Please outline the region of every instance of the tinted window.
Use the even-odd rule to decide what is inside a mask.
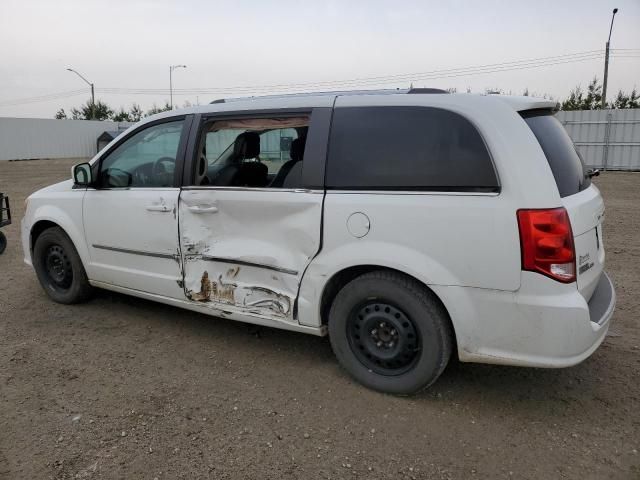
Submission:
[[[456,191],[498,191],[498,182],[489,153],[479,133],[471,123],[460,115],[446,110],[427,107],[348,107],[335,109],[332,122],[327,171],[327,187],[332,188],[437,190]]]
[[[550,112],[532,112],[523,114],[525,121],[529,126],[540,144],[544,152],[555,179],[561,197],[573,195],[587,188],[590,184],[590,179],[585,174],[584,165],[571,139],[562,125]]]

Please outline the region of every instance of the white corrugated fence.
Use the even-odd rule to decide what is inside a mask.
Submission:
[[[0,160],[48,159],[61,158],[88,158],[94,156],[97,152],[97,139],[104,131],[114,131],[126,129],[131,123],[125,122],[45,119],[0,117]]]
[[[621,109],[617,110],[567,111],[562,111],[557,114],[557,118],[562,122],[588,167],[612,170],[640,170],[640,109]]]

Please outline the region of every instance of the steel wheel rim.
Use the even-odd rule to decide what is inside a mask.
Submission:
[[[400,309],[389,303],[380,301],[369,301],[356,306],[353,310],[347,322],[347,335],[352,351],[361,363],[372,372],[387,376],[401,375],[411,369],[420,357],[421,341],[419,333],[410,317]]]
[[[48,277],[55,287],[66,290],[71,286],[73,279],[73,274],[71,262],[63,248],[58,245],[51,245],[46,252],[44,262]]]

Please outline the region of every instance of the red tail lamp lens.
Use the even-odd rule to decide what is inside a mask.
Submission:
[[[563,208],[539,210],[537,209],[519,210],[517,214],[520,235],[522,262],[522,270],[538,272],[563,283],[570,283],[576,281],[575,251],[570,221],[567,211]]]

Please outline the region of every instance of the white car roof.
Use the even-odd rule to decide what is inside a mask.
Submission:
[[[449,94],[444,91],[428,93],[421,93],[420,89],[416,92],[395,89],[393,90],[367,90],[349,91],[315,92],[295,94],[234,98],[217,100],[208,104],[163,112],[146,118],[140,124],[172,116],[188,114],[204,114],[230,111],[285,109],[327,107],[333,107],[336,97],[345,97],[353,102],[347,102],[362,106],[386,103],[392,104],[401,99],[398,103],[406,105],[413,102],[417,105],[423,105],[426,98],[441,97],[447,97],[447,103],[465,104],[468,100],[475,103],[481,96],[485,101],[490,99],[505,103],[517,111],[536,109],[552,109],[556,107],[557,102],[545,99],[527,96],[518,96],[494,94],[479,94],[457,93]]]

